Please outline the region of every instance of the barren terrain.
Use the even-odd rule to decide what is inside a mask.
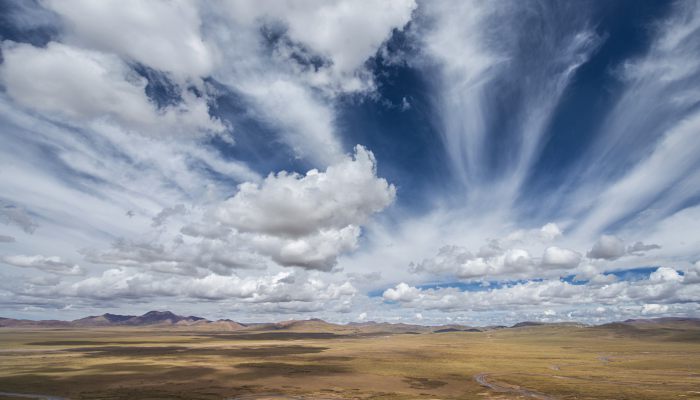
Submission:
[[[566,325],[548,325],[468,331],[374,324],[358,325],[335,325],[316,320],[245,327],[234,330],[222,330],[220,326],[118,326],[78,328],[2,327],[0,332],[0,398],[95,399],[522,399],[700,399],[700,326],[696,323],[672,322],[646,323],[633,322],[593,327]]]

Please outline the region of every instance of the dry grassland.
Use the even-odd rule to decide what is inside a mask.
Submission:
[[[505,399],[528,398],[553,399],[700,399],[700,329],[689,327],[657,327],[643,329],[614,326],[602,328],[581,328],[565,326],[540,326],[479,332],[399,334],[345,330],[321,332],[295,331],[189,332],[159,328],[59,329],[0,329],[0,392],[49,395],[73,399],[240,399],[283,398],[320,399]]]

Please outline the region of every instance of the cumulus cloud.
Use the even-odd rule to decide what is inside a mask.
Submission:
[[[668,305],[654,304],[644,304],[641,310],[641,314],[646,315],[661,314],[667,312],[669,309]]]
[[[376,161],[372,153],[361,146],[357,146],[353,156],[327,168],[325,172],[312,170],[303,175],[285,172],[269,175],[262,183],[247,183],[240,185],[237,193],[213,211],[213,216],[218,224],[235,229],[248,237],[252,246],[281,265],[298,266],[315,269],[328,269],[335,265],[335,259],[340,254],[355,248],[360,232],[360,227],[373,214],[382,210],[392,203],[396,195],[396,188],[385,180],[376,176]]]
[[[615,274],[611,274],[602,273],[599,268],[589,264],[585,264],[577,268],[573,280],[579,282],[583,281],[587,281],[588,285],[593,286],[598,286],[612,283],[618,280]]]
[[[626,246],[623,240],[616,236],[610,235],[602,235],[586,255],[590,259],[615,260],[626,255],[643,256],[646,252],[662,248],[661,246],[654,244],[646,244],[640,241],[638,241],[631,245]]]
[[[387,300],[394,301],[409,302],[416,299],[420,295],[420,290],[407,284],[403,282],[396,285],[396,287],[385,290],[382,296]]]
[[[129,267],[139,267],[158,272],[188,276],[200,276],[205,274],[209,271],[214,271],[220,274],[230,274],[232,270],[241,269],[263,269],[266,265],[265,260],[258,255],[244,247],[236,245],[235,241],[203,239],[187,242],[176,237],[175,240],[166,241],[159,238],[148,240],[139,240],[119,239],[108,249],[87,249],[83,251],[86,260],[96,264],[117,265]]]
[[[410,270],[414,273],[422,273],[454,275],[461,279],[491,279],[506,276],[514,277],[521,276],[532,269],[534,261],[528,251],[516,248],[498,251],[487,256],[474,256],[464,248],[456,246],[447,246],[440,249],[436,257],[424,260],[417,264],[410,265]]]
[[[262,254],[267,255],[278,264],[284,266],[296,266],[310,269],[329,270],[336,265],[338,255],[352,251],[356,248],[361,229],[357,226],[347,226],[342,228],[325,230],[297,238],[290,238],[268,235],[251,235],[250,240],[253,247]]]
[[[539,229],[517,230],[500,239],[491,239],[475,253],[470,252],[467,248],[460,246],[443,246],[434,257],[409,265],[409,271],[413,273],[424,273],[453,276],[462,279],[505,279],[523,278],[540,274],[548,275],[548,270],[570,269],[578,266],[582,255],[576,251],[556,246],[547,246],[544,250],[541,258],[533,257],[532,253],[543,246],[562,236],[562,232],[556,224],[548,223]]]
[[[373,91],[374,86],[372,74],[364,65],[391,35],[394,29],[400,29],[407,24],[416,6],[413,0],[394,2],[370,2],[373,12],[368,17],[365,4],[343,0],[327,2],[239,2],[199,3],[157,0],[147,3],[109,1],[94,4],[82,1],[69,6],[59,1],[47,1],[42,4],[61,18],[61,46],[81,52],[83,57],[58,57],[54,51],[41,53],[48,64],[61,66],[63,61],[76,62],[88,75],[83,87],[61,68],[55,73],[33,70],[23,74],[16,72],[7,78],[7,82],[39,73],[38,89],[20,81],[16,86],[15,94],[28,86],[34,93],[24,95],[25,104],[49,94],[48,80],[66,83],[58,89],[75,91],[70,98],[56,100],[67,102],[68,110],[39,103],[54,112],[70,112],[92,116],[115,113],[129,104],[133,112],[122,115],[132,129],[137,121],[141,130],[160,131],[221,132],[225,126],[208,115],[208,86],[202,78],[212,77],[226,85],[222,90],[232,90],[254,108],[257,116],[279,129],[281,139],[288,144],[295,155],[329,165],[342,158],[343,150],[335,132],[333,107],[328,105],[338,94]],[[175,90],[181,101],[158,111],[160,125],[144,121],[153,119],[154,110],[146,103],[142,93],[143,80],[124,65],[140,65],[163,73],[175,83]],[[87,95],[100,89],[118,89],[113,95],[114,106]],[[32,59],[18,59],[14,64],[40,61],[37,53]],[[105,82],[94,74],[107,75],[115,82]],[[200,97],[188,89],[190,85],[195,86]]]
[[[553,246],[546,248],[542,257],[542,264],[547,267],[570,268],[576,267],[579,263],[581,259],[581,254],[569,249]]]
[[[56,256],[48,257],[40,255],[29,256],[25,255],[13,255],[0,258],[6,264],[23,268],[32,268],[55,274],[64,275],[83,275],[85,272],[83,268],[76,264],[69,263]]]
[[[560,237],[564,234],[558,225],[554,223],[546,223],[540,230],[540,234],[542,238],[546,240],[551,241]]]
[[[324,229],[339,229],[364,223],[370,215],[383,209],[393,202],[397,190],[384,179],[376,177],[376,161],[372,153],[361,146],[357,146],[353,157],[331,166],[324,173],[313,169],[303,176],[293,173],[282,172],[268,176],[261,184],[247,183],[240,185],[238,192],[218,208],[215,213],[217,220],[222,224],[233,227],[243,232],[250,232],[295,238],[318,232]]]
[[[675,269],[668,267],[660,267],[649,276],[649,281],[654,283],[673,282],[681,282],[684,280],[683,276],[678,273]]]
[[[40,297],[63,296],[67,298],[81,298],[95,301],[121,299],[176,298],[241,302],[258,305],[288,303],[298,312],[303,307],[317,309],[317,304],[330,303],[351,299],[357,292],[350,282],[324,282],[314,277],[306,276],[296,276],[288,272],[266,275],[244,277],[209,274],[194,278],[139,271],[133,268],[111,268],[98,275],[89,277],[73,282],[64,282],[50,288],[41,282],[32,282],[22,287],[12,290],[18,294]]]
[[[698,283],[669,267],[660,267],[646,279],[631,281],[614,281],[606,283],[589,282],[584,284],[573,284],[566,281],[553,279],[523,282],[481,291],[462,291],[456,288],[422,289],[401,283],[384,291],[383,298],[388,301],[398,302],[407,307],[423,310],[444,310],[481,311],[509,307],[513,309],[536,309],[543,306],[574,305],[588,304],[592,307],[606,305],[622,306],[650,304],[682,304],[699,300]]]
[[[188,91],[182,92],[182,103],[160,109],[150,101],[145,92],[146,79],[136,74],[126,62],[114,55],[52,42],[43,47],[7,42],[2,42],[3,63],[0,67],[0,80],[11,97],[18,103],[28,108],[60,117],[68,121],[93,122],[104,120],[114,122],[127,129],[148,135],[195,135],[208,132],[221,132],[225,129],[220,122],[209,115],[206,99]]]
[[[555,223],[550,222],[537,229],[519,229],[509,234],[503,239],[496,241],[497,243],[512,244],[523,244],[539,242],[544,243],[548,243],[562,237],[563,233],[562,229]]]
[[[146,65],[158,70],[169,72],[180,80],[209,76],[218,61],[217,49],[203,38],[200,29],[202,23],[196,3],[179,0],[170,1],[158,0],[148,2],[111,0],[96,2],[80,0],[69,4],[61,1],[47,0],[42,3],[62,18],[67,30],[66,40],[102,51],[118,54],[125,59]]]
[[[86,252],[89,260],[97,263],[130,266],[142,265],[157,271],[198,275],[203,270],[215,271],[222,274],[235,269],[263,267],[268,260],[282,266],[295,266],[309,269],[329,271],[336,265],[338,256],[356,249],[362,227],[371,216],[389,206],[395,200],[396,188],[376,175],[376,160],[370,151],[358,145],[354,154],[322,171],[312,170],[303,175],[284,172],[270,175],[260,183],[248,182],[239,185],[237,192],[227,200],[191,212],[187,223],[178,226],[174,232],[166,229],[161,236],[145,240],[119,240],[108,250],[90,250]],[[187,213],[184,205],[164,208],[151,222],[154,227],[163,226],[166,218]]]
[[[685,271],[684,277],[684,281],[691,283],[700,283],[700,261],[697,261],[692,265],[688,267]]]
[[[602,235],[599,239],[593,246],[591,250],[587,254],[587,258],[613,260],[621,257],[626,254],[626,249],[623,241],[618,237],[610,235]]]

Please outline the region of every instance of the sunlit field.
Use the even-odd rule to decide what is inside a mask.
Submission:
[[[40,329],[3,328],[0,332],[0,392],[75,399],[225,399],[274,398],[329,399],[500,399],[532,398],[543,399],[700,399],[700,328],[696,325],[679,323],[642,326],[615,324],[600,327],[553,325],[490,330],[482,332],[392,332],[391,326],[376,328],[328,325],[311,323],[294,325],[283,329],[247,329],[233,332],[180,330],[176,328]]]

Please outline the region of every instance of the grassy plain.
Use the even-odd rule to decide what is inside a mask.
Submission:
[[[42,394],[74,399],[239,399],[284,398],[319,399],[508,399],[527,398],[554,399],[700,399],[700,328],[689,326],[663,326],[643,327],[615,326],[586,328],[552,325],[478,332],[466,332],[395,334],[391,332],[314,328],[260,331],[214,332],[153,328],[27,329],[0,328],[0,392]],[[485,387],[474,379],[478,375],[493,388]]]

